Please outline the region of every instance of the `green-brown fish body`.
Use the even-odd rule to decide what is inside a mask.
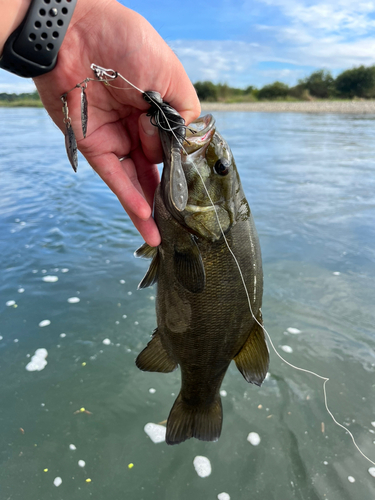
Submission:
[[[181,390],[168,417],[166,440],[167,444],[176,444],[192,437],[208,441],[218,440],[222,425],[222,410],[219,390],[224,376],[233,358],[246,381],[260,385],[267,373],[269,356],[263,333],[261,312],[263,281],[260,246],[250,209],[246,200],[232,154],[227,144],[215,129],[213,118],[209,115],[192,123],[197,133],[188,135],[183,154],[180,149],[178,158],[173,150],[174,141],[165,133],[161,133],[164,152],[163,178],[155,197],[155,219],[161,233],[162,243],[156,250],[144,244],[135,255],[153,258],[149,271],[139,286],[143,287],[157,281],[157,327],[149,344],[139,355],[136,362],[139,368],[146,371],[170,372],[180,365],[182,378]],[[177,208],[171,186],[173,169],[183,168],[188,192],[184,208]]]

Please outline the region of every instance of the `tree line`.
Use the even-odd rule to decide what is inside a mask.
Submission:
[[[284,83],[277,81],[259,89],[253,86],[249,86],[244,89],[230,87],[226,84],[215,84],[209,81],[197,82],[194,85],[198,96],[201,101],[216,102],[239,102],[263,100],[296,100],[325,99],[348,99],[359,98],[366,99],[375,98],[375,65],[367,67],[361,66],[344,71],[334,78],[329,70],[317,70],[304,79],[300,79],[297,85],[291,87]],[[0,106],[42,106],[38,93],[36,90],[31,93],[16,94],[0,93]]]
[[[257,100],[308,100],[316,98],[321,99],[347,99],[360,98],[364,99],[375,98],[375,65],[369,67],[361,66],[344,71],[335,78],[332,75],[330,71],[324,70],[317,70],[304,79],[300,79],[297,85],[290,87],[286,84],[278,81],[258,89],[252,86],[242,89],[229,87],[227,84],[215,84],[209,81],[199,82],[194,84],[198,96],[201,101],[218,102],[218,101],[229,102],[254,101]]]
[[[37,91],[30,93],[23,93],[19,94],[13,93],[0,93],[0,106],[42,106],[41,100]]]

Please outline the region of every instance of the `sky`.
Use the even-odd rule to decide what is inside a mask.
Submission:
[[[344,70],[361,65],[369,66],[375,64],[375,0],[331,0],[321,1],[299,0],[206,0],[193,2],[170,0],[120,0],[121,3],[143,15],[173,49],[183,64],[192,82],[210,80],[216,83],[226,83],[231,86],[245,88],[250,85],[260,88],[277,80],[293,86],[317,69],[328,69],[335,76]],[[28,92],[34,89],[32,81],[18,78],[0,69],[0,92]]]

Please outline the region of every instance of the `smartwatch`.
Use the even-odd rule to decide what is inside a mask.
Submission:
[[[30,78],[42,75],[52,70],[56,66],[58,52],[61,46],[74,10],[77,0],[32,0],[31,4],[24,19],[21,24],[9,37],[5,42],[3,54],[0,58],[0,67],[21,77]]]

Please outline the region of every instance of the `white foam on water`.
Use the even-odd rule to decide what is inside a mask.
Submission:
[[[127,315],[125,314],[121,317],[125,319],[127,318]]]
[[[352,483],[356,482],[355,481],[355,478],[352,476],[348,476],[348,481]]]
[[[220,394],[222,397],[226,397],[227,395],[227,391],[223,389],[224,390],[220,390]]]
[[[18,293],[24,293],[25,289],[24,288],[20,288],[16,291],[18,291]]]
[[[149,393],[154,394],[156,391],[156,389],[152,388],[150,388],[149,391]]]
[[[126,293],[130,296],[131,294],[132,296],[132,292],[130,291]]]
[[[62,269],[61,270],[62,273],[66,273],[70,270],[68,268],[64,268]]]
[[[127,282],[125,280],[121,279],[120,282],[120,284],[124,284]]]
[[[45,282],[49,282],[51,283],[56,282],[58,281],[58,277],[56,276],[50,275],[46,275],[48,276],[45,276],[41,279]]]
[[[19,341],[19,339],[14,339],[14,343],[18,343]]]
[[[261,439],[258,433],[254,432],[250,432],[247,437],[248,442],[254,446],[258,446],[260,443]]]
[[[80,302],[80,298],[76,297],[71,297],[67,299],[68,303],[76,303]]]
[[[374,477],[375,477],[375,467],[370,467],[368,470],[369,474]]]
[[[40,328],[41,327],[49,326],[51,323],[51,321],[49,320],[42,320],[39,324]]]
[[[44,269],[41,271],[43,274],[47,273],[47,270]]]
[[[35,274],[39,271],[37,270],[32,270],[32,273]]]
[[[3,340],[3,336],[0,335],[0,340]]]
[[[230,500],[230,495],[228,493],[224,492],[220,493],[219,493],[217,497],[218,499],[219,500]]]
[[[6,302],[6,306],[10,307],[16,304],[15,300],[9,300]]]
[[[62,484],[62,480],[61,477],[56,477],[53,482],[56,487],[58,487]]]
[[[66,334],[65,333],[61,333],[60,336],[61,338],[65,338],[66,336]]]
[[[40,348],[35,351],[35,353],[32,357],[30,362],[25,367],[27,371],[40,371],[44,369],[47,364],[47,363],[46,359],[48,355],[48,351],[44,348]]]
[[[333,275],[337,275],[335,276],[342,274],[339,272],[333,272]]]
[[[80,467],[85,467],[85,465],[86,465],[84,460],[80,460],[79,459],[78,464]]]
[[[112,344],[111,343],[110,339],[107,338],[102,341],[104,343],[102,344],[108,345]]]
[[[301,332],[302,331],[298,329],[293,327],[288,327],[287,330],[288,333],[293,334],[300,334]]]
[[[196,471],[199,477],[203,477],[201,478],[207,477],[211,474],[212,470],[210,461],[207,457],[201,456],[196,456],[193,461],[193,464]]]
[[[292,353],[293,351],[292,347],[291,347],[287,345],[283,345],[279,347],[285,352],[288,353]]]
[[[166,431],[166,427],[162,425],[153,423],[147,423],[144,428],[145,433],[147,434],[154,443],[158,443],[163,442],[165,441]]]
[[[70,444],[69,446],[70,450],[76,450],[76,446],[74,444]]]
[[[374,428],[375,426],[375,421],[371,422],[371,424]]]

